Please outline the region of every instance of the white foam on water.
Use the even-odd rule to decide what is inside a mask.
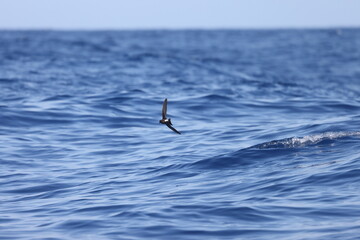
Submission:
[[[285,148],[300,147],[313,144],[326,140],[331,140],[345,137],[354,136],[360,136],[360,131],[349,132],[347,131],[343,131],[339,132],[327,132],[319,134],[312,135],[301,137],[296,137],[288,138],[280,140],[276,140],[269,142],[257,145],[254,147],[263,148]]]

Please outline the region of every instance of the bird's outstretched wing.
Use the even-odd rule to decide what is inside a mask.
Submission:
[[[182,134],[180,132],[173,127],[171,126],[169,122],[166,123],[166,124],[170,129],[179,134]]]
[[[162,119],[166,119],[167,107],[167,98],[166,98],[163,103],[162,112]]]

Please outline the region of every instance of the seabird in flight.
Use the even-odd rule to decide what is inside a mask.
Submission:
[[[162,118],[159,122],[159,123],[164,124],[168,127],[175,132],[179,134],[181,134],[180,132],[173,127],[172,126],[171,120],[170,118],[166,118],[167,108],[167,98],[166,98],[163,103],[162,112]]]

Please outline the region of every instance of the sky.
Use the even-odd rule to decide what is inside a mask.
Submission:
[[[0,29],[61,29],[78,30],[83,29],[87,30],[108,29],[208,29],[231,28],[241,29],[254,28],[317,28],[340,27],[360,27],[360,0],[177,0],[56,0],[0,0]]]

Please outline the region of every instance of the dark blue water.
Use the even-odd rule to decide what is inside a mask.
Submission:
[[[0,239],[254,239],[360,239],[360,29],[329,30],[220,31],[126,31],[110,32],[0,31]],[[181,136],[160,124],[162,101],[168,97],[168,114]]]

